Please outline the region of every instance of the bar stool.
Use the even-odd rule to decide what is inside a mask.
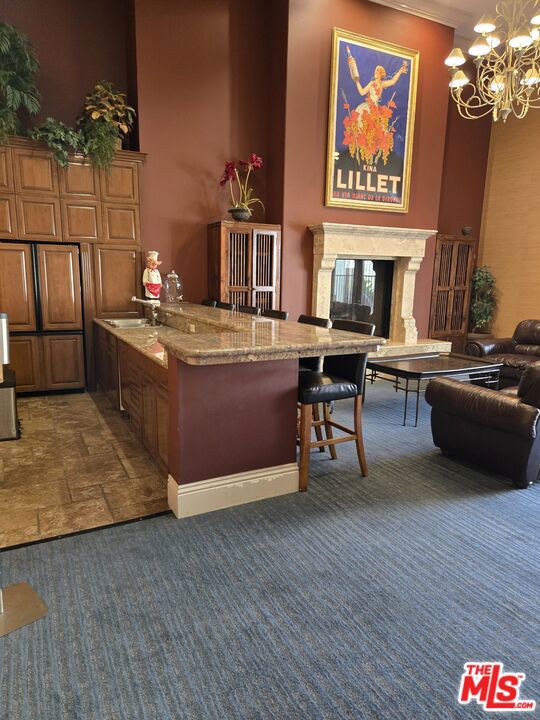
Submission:
[[[215,307],[221,309],[230,310],[232,311],[236,309],[236,305],[233,303],[229,303],[220,301],[216,301]]]
[[[262,309],[261,315],[264,317],[282,320],[287,320],[289,315],[290,314],[286,311],[267,309]]]
[[[201,303],[202,305],[212,307],[216,307],[216,301],[214,300],[204,299]]]
[[[300,448],[300,491],[306,491],[308,486],[310,455],[311,448],[323,448],[328,445],[333,459],[336,457],[334,446],[342,442],[355,441],[360,469],[363,476],[369,475],[362,434],[362,400],[364,388],[367,352],[350,355],[327,356],[324,361],[324,368],[323,372],[309,371],[299,372],[298,401],[300,405],[299,440]],[[354,397],[354,430],[333,421],[330,416],[328,404],[335,401]],[[368,323],[344,320],[335,321],[333,328],[372,335],[375,328]],[[324,424],[327,436],[325,440],[319,438],[319,433],[315,442],[310,441],[312,424],[320,429]],[[324,407],[324,420],[320,420],[318,411],[314,413],[313,408],[322,402]],[[343,437],[333,437],[333,427],[347,434]]]
[[[327,329],[332,328],[332,320],[325,318],[301,314],[298,318],[298,323],[307,324]],[[323,361],[323,357],[309,357],[305,358],[301,358],[299,362],[299,369],[301,372],[308,371],[318,371],[322,370]],[[321,420],[319,410],[319,404],[312,407],[313,419],[317,440],[322,442],[322,431],[320,425]],[[324,453],[324,447],[320,445],[319,452]]]
[[[250,314],[257,316],[261,316],[261,310],[259,307],[243,305],[239,305],[236,309],[240,312]]]

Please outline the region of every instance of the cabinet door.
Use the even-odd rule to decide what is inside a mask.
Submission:
[[[84,372],[83,341],[82,335],[49,335],[41,337],[45,372],[45,389],[51,390],[60,389],[81,388],[85,385]]]
[[[96,290],[96,316],[100,318],[129,317],[139,317],[138,307],[130,300],[134,296],[140,296],[142,284],[141,279],[141,262],[139,249],[117,246],[94,245],[94,255]]]
[[[127,160],[123,160],[115,159],[112,165],[111,171],[101,170],[100,174],[101,178],[101,193],[103,201],[121,203],[138,203],[139,199],[138,174],[138,163]]]
[[[250,303],[263,309],[275,309],[279,307],[278,272],[280,259],[279,232],[275,230],[254,229],[252,236],[252,281],[253,295]]]
[[[67,168],[60,168],[59,173],[60,195],[66,198],[96,200],[99,198],[99,177],[98,172],[91,162],[82,158],[74,157],[69,159]]]
[[[103,203],[103,231],[104,241],[114,243],[138,244],[140,240],[140,228],[139,207],[135,205],[120,205],[107,203]]]
[[[2,195],[0,198],[0,238],[18,238],[18,226],[16,212],[15,195]]]
[[[10,368],[16,373],[16,387],[18,392],[28,392],[43,390],[40,368],[40,339],[36,336],[10,336]]]
[[[0,147],[0,192],[14,192],[14,187],[12,167],[12,150],[6,147]]]
[[[156,446],[155,453],[159,463],[165,471],[168,469],[168,436],[169,414],[169,399],[167,387],[156,383],[154,387],[155,389],[155,398],[156,436]]]
[[[41,150],[23,149],[13,149],[13,155],[14,171],[16,192],[30,194],[58,195],[58,185],[57,166],[50,152]]]
[[[0,243],[0,311],[8,314],[10,332],[28,332],[36,330],[36,321],[34,295],[34,288],[31,249],[29,245],[20,243]]]
[[[150,377],[143,373],[141,377],[142,403],[142,439],[144,445],[151,455],[155,455],[156,449],[156,413],[155,390],[155,385]]]
[[[77,246],[57,245],[38,245],[37,250],[39,273],[39,289],[42,318],[42,327],[43,331],[60,330],[77,330],[82,329],[81,293],[79,259],[79,252]]]
[[[60,209],[59,200],[51,197],[25,196],[20,195],[16,197],[19,229],[19,234],[22,239],[33,240],[42,240],[61,241]]]
[[[95,201],[80,201],[63,198],[61,201],[62,225],[62,231],[63,239],[68,242],[95,242],[99,241],[101,233],[101,207],[99,202]]]
[[[227,229],[227,259],[228,269],[227,273],[228,295],[227,301],[237,304],[250,305],[252,297],[251,287],[252,252],[251,233],[249,229]]]

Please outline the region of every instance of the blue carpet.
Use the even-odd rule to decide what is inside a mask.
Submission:
[[[521,696],[540,701],[540,636],[537,618],[540,593],[540,486],[517,492],[508,481],[440,456],[431,443],[427,406],[423,403],[419,428],[401,427],[402,397],[388,385],[379,382],[367,392],[365,431],[370,477],[359,478],[353,444],[338,446],[338,461],[313,453],[310,491],[180,521],[166,516],[1,553],[2,585],[24,580],[32,584],[49,605],[49,616],[0,640],[0,719],[5,720],[125,720],[340,719],[427,720],[490,717],[478,705],[458,706],[456,693],[465,661],[503,661],[508,669],[528,674]],[[342,402],[337,417],[350,420],[351,405]]]

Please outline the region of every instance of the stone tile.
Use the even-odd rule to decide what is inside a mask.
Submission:
[[[20,544],[34,541],[40,539],[40,536],[36,528],[33,524],[24,528],[19,528],[4,532],[0,532],[0,548],[5,548]]]
[[[71,499],[65,482],[63,481],[55,481],[39,483],[30,481],[22,487],[0,489],[0,507],[5,508],[9,508],[9,512],[20,509],[40,509],[69,503]]]
[[[132,458],[136,456],[141,456],[148,457],[148,453],[142,444],[140,440],[138,442],[135,438],[127,440],[115,442],[114,447],[115,451],[120,458]]]
[[[64,478],[64,468],[62,463],[50,458],[45,462],[33,462],[30,464],[21,464],[13,468],[6,471],[0,483],[0,489],[12,488],[22,492],[33,486],[54,481],[62,481]]]
[[[117,480],[125,480],[127,476],[123,466],[116,454],[112,453],[90,456],[86,458],[76,459],[69,459],[64,461],[65,476],[70,489],[94,485]]]
[[[148,501],[141,501],[116,508],[111,509],[111,513],[115,521],[119,522],[132,519],[144,517],[169,510],[167,498]]]
[[[157,469],[147,454],[144,455],[139,455],[128,457],[120,457],[121,462],[124,467],[127,474],[130,478],[135,478],[153,474],[157,474]]]
[[[95,486],[90,486],[70,489],[70,494],[73,502],[78,502],[86,500],[95,499],[103,499],[102,485],[93,485]]]
[[[37,517],[37,511],[24,508],[18,510],[10,508],[9,512],[3,512],[0,516],[0,533],[13,530],[17,530],[21,528],[28,528],[35,527],[36,534],[38,530]]]
[[[103,493],[111,510],[118,510],[125,505],[129,505],[140,502],[145,502],[159,500],[167,497],[167,492],[166,483],[154,474],[149,476],[136,478],[117,483],[108,483],[103,485]]]
[[[71,503],[61,506],[38,512],[40,535],[44,538],[78,531],[109,524],[114,520],[104,500],[92,499],[86,501]]]

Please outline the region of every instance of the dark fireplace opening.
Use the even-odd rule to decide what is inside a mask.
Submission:
[[[377,336],[389,338],[390,316],[394,262],[390,260],[338,259],[332,275],[332,290],[330,315],[331,319],[350,319],[373,323],[376,327],[374,332]]]

